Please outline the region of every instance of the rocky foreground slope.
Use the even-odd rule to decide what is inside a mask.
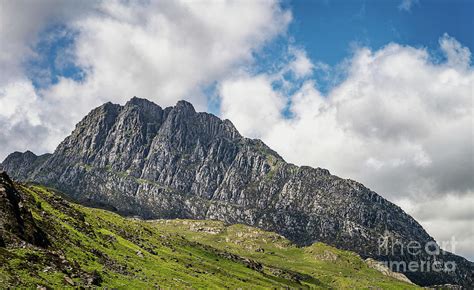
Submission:
[[[104,210],[87,208],[64,200],[58,193],[37,185],[13,184],[5,173],[0,174],[0,288],[43,288],[88,287],[137,289],[166,288],[299,288],[325,289],[358,288],[416,289],[405,277],[375,270],[371,263],[367,263],[354,253],[339,250],[320,243],[300,249],[280,235],[241,225],[228,226],[216,221],[170,220],[147,221],[125,218]]]
[[[423,250],[415,254],[408,252],[407,247],[413,241],[422,245],[436,246],[435,242],[417,222],[398,207],[359,183],[332,175],[326,169],[295,166],[286,162],[262,142],[242,137],[231,122],[206,113],[197,113],[189,102],[179,101],[176,106],[163,109],[150,101],[133,97],[125,106],[107,103],[89,113],[51,155],[37,156],[30,152],[11,154],[2,164],[18,180],[37,182],[62,190],[81,203],[112,209],[123,215],[139,216],[146,219],[167,218],[210,219],[223,221],[231,224],[240,223],[279,233],[298,245],[309,245],[317,241],[359,253],[363,257],[371,257],[377,260],[397,262],[392,269],[404,272],[414,282],[421,285],[446,284],[473,285],[473,263],[452,254]],[[419,268],[423,263],[440,263],[441,272]],[[408,271],[409,262],[415,263],[418,269]]]

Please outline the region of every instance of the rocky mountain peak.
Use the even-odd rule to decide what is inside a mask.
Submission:
[[[179,100],[181,101],[178,101],[174,108],[174,110],[185,113],[190,114],[190,115],[196,113],[196,112],[193,105],[190,103],[184,100]]]
[[[151,105],[157,106],[156,104],[148,100],[143,98],[139,98],[135,96],[130,99],[130,100],[126,102],[125,106],[143,106],[143,107]]]
[[[146,99],[139,98],[135,97],[133,97],[133,98],[126,102],[126,103],[122,108],[121,106],[121,110],[130,110],[130,111],[134,110],[138,111],[143,114],[148,115],[152,115],[157,112],[163,112],[162,108],[158,105]]]
[[[380,238],[386,236],[406,244],[414,240],[422,245],[434,241],[415,220],[398,207],[359,183],[332,175],[325,169],[289,164],[262,141],[242,137],[229,120],[223,121],[212,114],[197,112],[191,104],[181,100],[173,107],[163,108],[147,100],[134,98],[124,106],[108,103],[91,111],[76,127],[72,134],[63,141],[52,155],[26,162],[22,154],[8,157],[2,165],[22,180],[30,180],[62,190],[78,201],[83,203],[115,210],[124,215],[139,216],[143,218],[180,218],[221,220],[227,223],[241,223],[279,233],[299,245],[308,245],[318,241],[358,253],[363,257],[370,257],[378,260],[419,261],[427,257],[414,257],[397,252],[380,254]],[[413,272],[405,274],[414,282],[425,285],[436,276],[436,281],[454,284],[472,282],[472,264],[453,255],[462,266],[457,273],[433,273]]]
[[[106,115],[116,115],[120,110],[121,106],[116,104],[110,103],[112,102],[107,102],[93,110],[85,117],[94,117]]]

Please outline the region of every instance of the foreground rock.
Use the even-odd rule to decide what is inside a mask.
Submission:
[[[146,219],[165,218],[215,219],[231,223],[241,223],[276,232],[301,245],[307,245],[319,241],[358,253],[365,258],[370,257],[377,260],[398,262],[396,270],[401,271],[414,282],[421,285],[446,284],[473,285],[472,263],[460,257],[447,253],[431,255],[423,251],[414,255],[405,249],[412,241],[422,245],[437,245],[421,226],[401,209],[359,183],[332,175],[326,169],[295,166],[286,162],[262,142],[242,137],[230,122],[206,113],[197,113],[189,102],[179,101],[175,107],[162,108],[144,99],[133,98],[124,106],[107,103],[95,109],[80,122],[70,136],[61,143],[53,154],[36,158],[17,153],[10,155],[3,163],[4,169],[21,172],[15,178],[38,182],[68,192],[72,198],[86,204],[108,208],[125,215],[139,216]],[[437,272],[419,269],[408,271],[408,263],[436,262],[444,269],[447,263],[454,263],[456,267]],[[393,243],[401,246],[392,248]]]
[[[20,245],[26,241],[27,242],[40,247],[46,247],[49,243],[45,235],[37,226],[33,219],[30,211],[24,207],[23,197],[21,195],[15,188],[12,181],[6,173],[0,171],[0,247],[15,245]]]

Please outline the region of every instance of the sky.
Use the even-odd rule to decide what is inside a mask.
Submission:
[[[474,77],[471,52],[474,48],[473,21],[474,1],[462,0],[310,1],[274,0],[244,1],[182,1],[140,0],[134,1],[0,0],[0,145],[0,161],[13,151],[51,152],[74,129],[74,125],[93,108],[107,101],[123,104],[133,96],[147,98],[164,107],[173,105],[180,99],[188,100],[200,111],[207,111],[231,120],[244,136],[261,139],[291,163],[327,168],[334,174],[359,181],[401,207],[415,218],[439,242],[456,239],[456,247],[447,249],[474,260],[474,119],[473,111]]]

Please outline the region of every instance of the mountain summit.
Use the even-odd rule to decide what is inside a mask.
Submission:
[[[145,99],[133,98],[123,106],[107,103],[93,110],[78,124],[73,132],[57,148],[53,154],[38,156],[31,153],[12,153],[1,165],[16,179],[36,182],[62,190],[81,203],[112,209],[123,215],[139,216],[146,219],[167,218],[209,219],[223,221],[230,224],[240,223],[279,233],[299,245],[308,245],[318,241],[383,261],[398,263],[398,271],[404,272],[413,282],[422,285],[451,283],[467,286],[473,283],[473,263],[447,252],[422,251],[416,254],[406,250],[410,243],[416,242],[423,248],[427,245],[436,247],[436,243],[416,221],[397,206],[357,182],[332,175],[325,169],[290,164],[259,140],[242,137],[231,122],[207,113],[197,112],[190,103],[181,100],[173,107],[163,108]],[[440,263],[442,271],[407,270],[410,262]],[[455,268],[445,269],[449,262],[456,264]]]

